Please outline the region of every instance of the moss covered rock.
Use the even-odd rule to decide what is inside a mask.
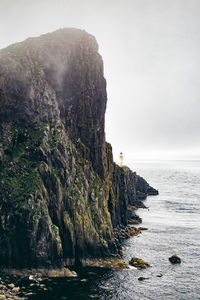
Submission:
[[[139,258],[133,257],[129,262],[130,265],[135,267],[139,269],[147,269],[145,268],[150,267],[150,264],[149,264],[143,260]]]

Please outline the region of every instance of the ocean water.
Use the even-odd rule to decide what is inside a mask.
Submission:
[[[159,190],[159,196],[151,196],[144,202],[148,209],[139,209],[137,212],[143,220],[142,226],[149,228],[139,236],[128,239],[123,243],[124,251],[124,260],[128,262],[129,259],[134,256],[141,258],[151,264],[150,268],[143,270],[139,270],[132,268],[129,270],[103,270],[89,268],[78,272],[79,277],[71,279],[62,278],[54,279],[44,279],[41,286],[26,284],[21,295],[25,295],[29,299],[73,299],[82,300],[86,299],[127,300],[160,300],[195,300],[200,299],[200,161],[168,161],[160,162],[131,163],[129,166],[148,181],[151,185]],[[168,259],[172,254],[176,254],[181,257],[182,261],[180,265],[172,265]],[[147,278],[142,281],[137,280],[141,277]]]

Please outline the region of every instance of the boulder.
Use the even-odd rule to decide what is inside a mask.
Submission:
[[[175,254],[173,255],[170,257],[169,256],[169,261],[173,264],[180,264],[181,262],[181,258],[179,257]]]
[[[129,262],[130,265],[135,267],[139,269],[147,269],[145,268],[150,267],[150,264],[149,264],[143,260],[139,258],[133,257]]]

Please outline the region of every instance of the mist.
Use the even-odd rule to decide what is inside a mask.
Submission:
[[[120,151],[124,152],[125,161],[141,159],[193,159],[200,158],[200,119],[199,115],[200,109],[200,37],[199,33],[200,25],[199,13],[200,9],[200,0],[194,0],[120,0],[100,1],[90,0],[84,1],[20,0],[16,1],[8,0],[0,0],[0,18],[1,22],[0,31],[0,48],[4,48],[10,44],[21,41],[29,37],[36,36],[65,27],[74,27],[84,29],[95,36],[99,45],[99,51],[103,58],[105,76],[107,83],[108,100],[106,116],[106,140],[112,144],[116,161]]]

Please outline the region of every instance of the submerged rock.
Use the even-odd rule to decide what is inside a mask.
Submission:
[[[173,255],[170,257],[169,256],[169,261],[173,264],[180,264],[181,262],[181,258],[179,257],[175,254]]]
[[[149,279],[149,277],[139,277],[138,279],[139,281],[143,281]]]
[[[149,264],[143,260],[139,258],[133,257],[129,262],[130,265],[135,267],[139,269],[147,269],[145,268],[150,267],[150,264]]]

